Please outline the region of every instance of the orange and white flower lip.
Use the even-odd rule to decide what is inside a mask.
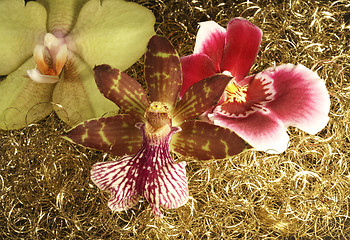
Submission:
[[[26,71],[32,80],[41,83],[55,83],[59,80],[58,76],[59,76],[67,60],[68,49],[67,48],[67,44],[65,44],[63,39],[56,38],[52,33],[46,33],[44,39],[44,45],[39,44],[35,46],[33,54],[36,64],[36,68]]]

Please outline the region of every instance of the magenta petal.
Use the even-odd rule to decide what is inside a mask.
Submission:
[[[220,66],[223,54],[224,46],[225,44],[226,30],[214,21],[207,21],[199,24],[200,26],[199,30],[196,37],[196,41],[194,50],[194,54],[201,53],[205,54],[211,58],[217,71],[215,72],[220,72]]]
[[[149,139],[144,136],[142,145],[139,151],[133,156],[123,156],[120,160],[113,162],[104,162],[95,164],[91,172],[92,181],[100,188],[111,192],[111,196],[108,205],[113,211],[119,211],[126,210],[136,204],[139,196],[144,196],[150,205],[154,214],[159,217],[163,217],[159,207],[170,209],[179,207],[185,204],[188,199],[188,190],[185,165],[186,167],[186,162],[175,163],[170,154],[169,149],[169,142],[172,135],[180,129],[174,126],[172,130],[166,137],[159,139]],[[142,124],[141,129],[144,133],[144,125]]]
[[[208,118],[213,121],[215,125],[226,127],[230,129],[236,133],[253,147],[257,150],[266,152],[271,153],[280,153],[286,150],[288,146],[289,138],[283,123],[270,112],[270,114],[265,114],[261,112],[256,112],[244,118],[237,118],[227,117],[222,115],[218,113],[208,114]]]
[[[324,81],[320,79],[318,75],[314,72],[302,65],[285,64],[277,67],[270,68],[256,75],[256,77],[269,78],[273,80],[273,84],[276,94],[273,101],[269,102],[266,106],[268,108],[283,122],[284,126],[295,126],[308,133],[315,134],[324,128],[327,124],[329,119],[328,115],[330,107],[330,101],[328,92],[325,86]]]
[[[183,82],[179,97],[182,97],[189,87],[195,83],[203,79],[211,76],[217,73],[218,72],[215,68],[213,61],[205,54],[197,53],[199,54],[195,54],[183,57],[180,59],[183,73]]]
[[[236,79],[238,81],[244,78],[248,73],[256,58],[259,51],[262,36],[262,32],[259,28],[248,21],[242,18],[234,18],[228,23],[227,28],[227,33],[224,51],[222,60],[221,65],[221,71],[229,71]]]

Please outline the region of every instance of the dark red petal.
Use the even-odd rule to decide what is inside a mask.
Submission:
[[[96,83],[98,87],[105,97],[109,99],[118,105],[122,109],[123,113],[125,113],[133,115],[140,120],[143,119],[144,112],[149,104],[146,93],[142,87],[137,81],[126,74],[122,72],[117,69],[113,69],[108,65],[99,65],[94,68],[94,74]]]
[[[200,53],[205,54],[211,59],[217,72],[220,72],[220,67],[222,59],[224,49],[226,34],[226,30],[214,21],[208,21],[199,23],[200,27],[196,37],[196,41],[194,50],[194,54]]]
[[[222,74],[217,74],[212,76],[198,82],[192,85],[186,92],[183,97],[178,103],[175,108],[173,114],[173,119],[175,124],[186,120],[195,118],[210,108],[216,105],[220,98],[227,85],[230,81],[232,77]]]
[[[234,18],[228,23],[227,28],[226,42],[225,45],[222,62],[221,63],[221,71],[229,71],[236,79],[238,81],[244,78],[248,73],[256,58],[259,51],[262,36],[262,32],[259,28],[248,21],[242,18]]]
[[[215,74],[218,72],[215,68],[213,61],[205,54],[197,53],[199,54],[195,54],[187,56],[181,58],[181,63],[183,75],[183,82],[181,90],[179,95],[181,98],[190,86],[199,81]]]
[[[239,136],[229,129],[217,126],[206,122],[196,120],[183,122],[180,126],[182,130],[174,135],[171,144],[172,150],[182,155],[194,157],[200,160],[219,159],[223,159],[231,157],[241,152],[248,147],[245,142]]]
[[[147,85],[148,92],[150,96],[150,101],[157,101],[165,103],[170,107],[174,106],[178,98],[179,93],[182,83],[182,76],[180,60],[178,55],[176,51],[169,41],[165,37],[157,36],[153,36],[149,42],[145,60],[145,78]]]
[[[84,123],[80,124],[65,134],[63,135],[66,139],[83,146],[110,153],[117,156],[122,156],[126,154],[133,154],[137,152],[141,145],[142,137],[141,131],[134,126],[137,121],[133,115],[117,115],[116,116],[85,121]]]

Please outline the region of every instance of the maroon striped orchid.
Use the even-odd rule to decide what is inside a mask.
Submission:
[[[302,65],[286,64],[269,68],[257,74],[247,76],[257,56],[262,36],[262,32],[259,28],[243,18],[234,18],[227,24],[227,30],[216,23],[211,21],[201,23],[199,29],[193,54],[180,58],[183,70],[183,84],[180,94],[180,98],[189,87],[202,79],[218,73],[224,73],[232,77],[219,102],[214,108],[210,108],[204,115],[208,121],[221,126],[229,128],[234,131],[256,149],[272,153],[281,153],[288,147],[289,138],[285,128],[293,126],[309,133],[315,134],[323,129],[327,123],[330,104],[329,96],[323,80],[314,72]]]
[[[87,147],[104,151],[116,156],[123,156],[117,161],[95,163],[91,172],[92,181],[100,188],[111,192],[111,197],[108,203],[111,210],[116,211],[126,210],[134,206],[141,195],[149,202],[154,214],[159,217],[163,217],[159,207],[170,209],[179,207],[186,203],[188,198],[188,189],[185,166],[186,162],[176,163],[171,154],[170,150],[183,155],[203,160],[228,158],[243,151],[246,146],[245,142],[231,130],[195,119],[208,108],[215,106],[231,78],[223,74],[218,74],[202,80],[190,87],[179,102],[178,97],[182,83],[182,74],[180,60],[174,48],[166,38],[154,35],[149,42],[146,55],[144,72],[148,94],[138,82],[124,73],[107,65],[100,65],[94,68],[96,84],[105,97],[117,104],[123,112],[116,116],[90,120],[79,125],[67,133],[65,137],[69,140]]]

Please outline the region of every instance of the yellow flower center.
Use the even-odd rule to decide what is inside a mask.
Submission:
[[[237,102],[239,103],[246,102],[247,97],[247,93],[248,85],[241,86],[237,85],[234,79],[232,79],[225,89],[224,96],[225,96],[224,103],[228,103]]]

